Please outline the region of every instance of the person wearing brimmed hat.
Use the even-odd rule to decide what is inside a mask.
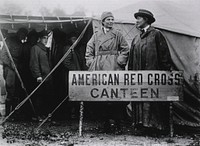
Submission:
[[[143,9],[139,9],[139,11],[138,12],[134,14],[134,17],[137,19],[136,24],[137,22],[137,27],[140,28],[144,28],[148,25],[150,25],[155,22],[155,20],[154,16],[150,11]],[[141,21],[143,22],[142,24],[140,19],[143,18],[144,20],[145,21]]]
[[[155,22],[155,19],[153,13],[147,10],[143,9],[138,9],[140,10],[133,15],[136,19],[136,26],[141,32],[140,34],[136,35],[132,42],[131,47],[128,66],[128,70],[171,70],[173,66],[172,60],[170,54],[170,53],[167,42],[164,36],[161,31],[151,26],[151,24]],[[167,119],[168,109],[167,105],[162,103],[142,103],[138,104],[135,104],[135,106],[136,112],[135,110],[136,115],[141,115],[135,117],[136,121],[135,120],[135,125],[141,125],[145,127],[150,127],[160,129],[162,130],[166,128],[167,123]]]
[[[29,64],[31,72],[35,82],[35,86],[41,82],[50,72],[52,68],[50,57],[50,50],[45,45],[47,44],[48,38],[48,33],[46,30],[42,30],[44,31],[39,32],[39,42],[31,48],[30,58],[30,62]],[[39,117],[39,120],[50,113],[52,107],[51,106],[52,102],[53,90],[52,76],[49,76],[45,81],[40,88],[36,93],[34,100],[36,111]]]
[[[114,22],[114,17],[112,13],[110,12],[103,12],[101,16],[101,28],[95,31],[95,32],[87,44],[85,57],[86,59],[86,64],[88,67],[90,71],[98,71],[102,70],[107,71],[111,71],[124,70],[128,60],[129,48],[128,44],[121,32],[113,28]],[[119,124],[117,124],[117,122],[121,118],[117,117],[122,113],[122,110],[126,108],[124,107],[121,102],[120,104],[116,103],[109,104],[99,104],[98,102],[97,106],[101,106],[99,107],[101,111],[105,110],[105,132],[111,132],[111,126],[114,122],[119,128]],[[118,130],[116,131],[112,131],[115,132],[119,133],[122,131]],[[118,114],[117,116],[115,115]]]

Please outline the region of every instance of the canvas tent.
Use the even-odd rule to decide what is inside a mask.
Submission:
[[[200,126],[200,89],[199,91],[200,75],[199,77],[200,70],[200,15],[199,11],[200,7],[200,2],[196,0],[192,0],[188,1],[187,0],[181,1],[155,1],[138,1],[130,5],[123,8],[118,9],[113,12],[116,19],[120,19],[122,23],[127,23],[134,24],[135,22],[134,13],[141,9],[146,9],[152,11],[157,21],[152,25],[154,26],[162,31],[166,38],[168,43],[173,61],[178,69],[184,71],[184,77],[185,81],[184,88],[184,98],[183,102],[174,103],[174,121],[178,124],[192,126]],[[133,38],[137,33],[137,29],[131,29],[126,30]],[[126,25],[122,26],[126,28]]]
[[[132,40],[136,35],[139,31],[135,28],[134,23],[134,19],[133,14],[138,11],[139,8],[144,8],[148,9],[154,13],[156,18],[156,23],[153,25],[162,31],[166,38],[169,46],[171,55],[174,62],[178,69],[184,71],[184,77],[185,81],[184,90],[184,101],[180,102],[174,103],[174,120],[176,124],[192,126],[200,126],[200,105],[198,79],[200,79],[196,76],[200,71],[200,30],[199,26],[200,22],[199,17],[196,16],[194,21],[193,14],[198,15],[194,9],[184,9],[184,7],[179,7],[173,3],[169,3],[156,1],[148,1],[144,2],[139,2],[121,9],[114,11],[113,12],[116,19],[115,28],[119,29],[123,34],[130,45]],[[50,29],[58,28],[62,30],[67,33],[69,33],[78,29],[80,33],[86,25],[90,18],[86,17],[52,17],[30,16],[20,16],[0,15],[0,24],[1,28],[7,29],[11,32],[16,30],[21,27],[25,27],[29,29],[33,28],[39,31],[45,28]],[[93,32],[100,26],[100,21],[97,16],[96,18],[92,18],[92,24],[88,28],[83,38],[87,42],[91,36]]]

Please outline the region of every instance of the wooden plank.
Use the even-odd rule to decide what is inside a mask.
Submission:
[[[69,96],[71,101],[177,101],[182,100],[182,83],[183,77],[182,72],[175,71],[171,72],[161,71],[70,71],[69,76]]]

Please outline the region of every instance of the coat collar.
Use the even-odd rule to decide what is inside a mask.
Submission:
[[[117,35],[117,30],[116,30],[112,28],[110,31],[105,34],[103,30],[104,29],[99,29],[97,35],[98,38],[97,38],[99,41],[99,46],[109,40],[116,37]]]
[[[155,29],[155,28],[151,26],[143,33],[141,33],[140,37],[143,38],[147,35],[153,30]]]
[[[47,50],[47,46],[46,48],[45,45],[40,42],[38,42],[37,45],[38,46],[43,50],[46,51]]]

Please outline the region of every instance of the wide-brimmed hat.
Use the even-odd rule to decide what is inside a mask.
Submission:
[[[108,17],[114,17],[112,13],[110,12],[103,12],[101,16],[101,21],[102,21]]]
[[[150,24],[156,21],[155,20],[153,13],[150,12],[150,11],[143,9],[139,9],[139,11],[138,12],[134,14],[134,17],[137,19],[138,16],[145,17],[147,17]]]

